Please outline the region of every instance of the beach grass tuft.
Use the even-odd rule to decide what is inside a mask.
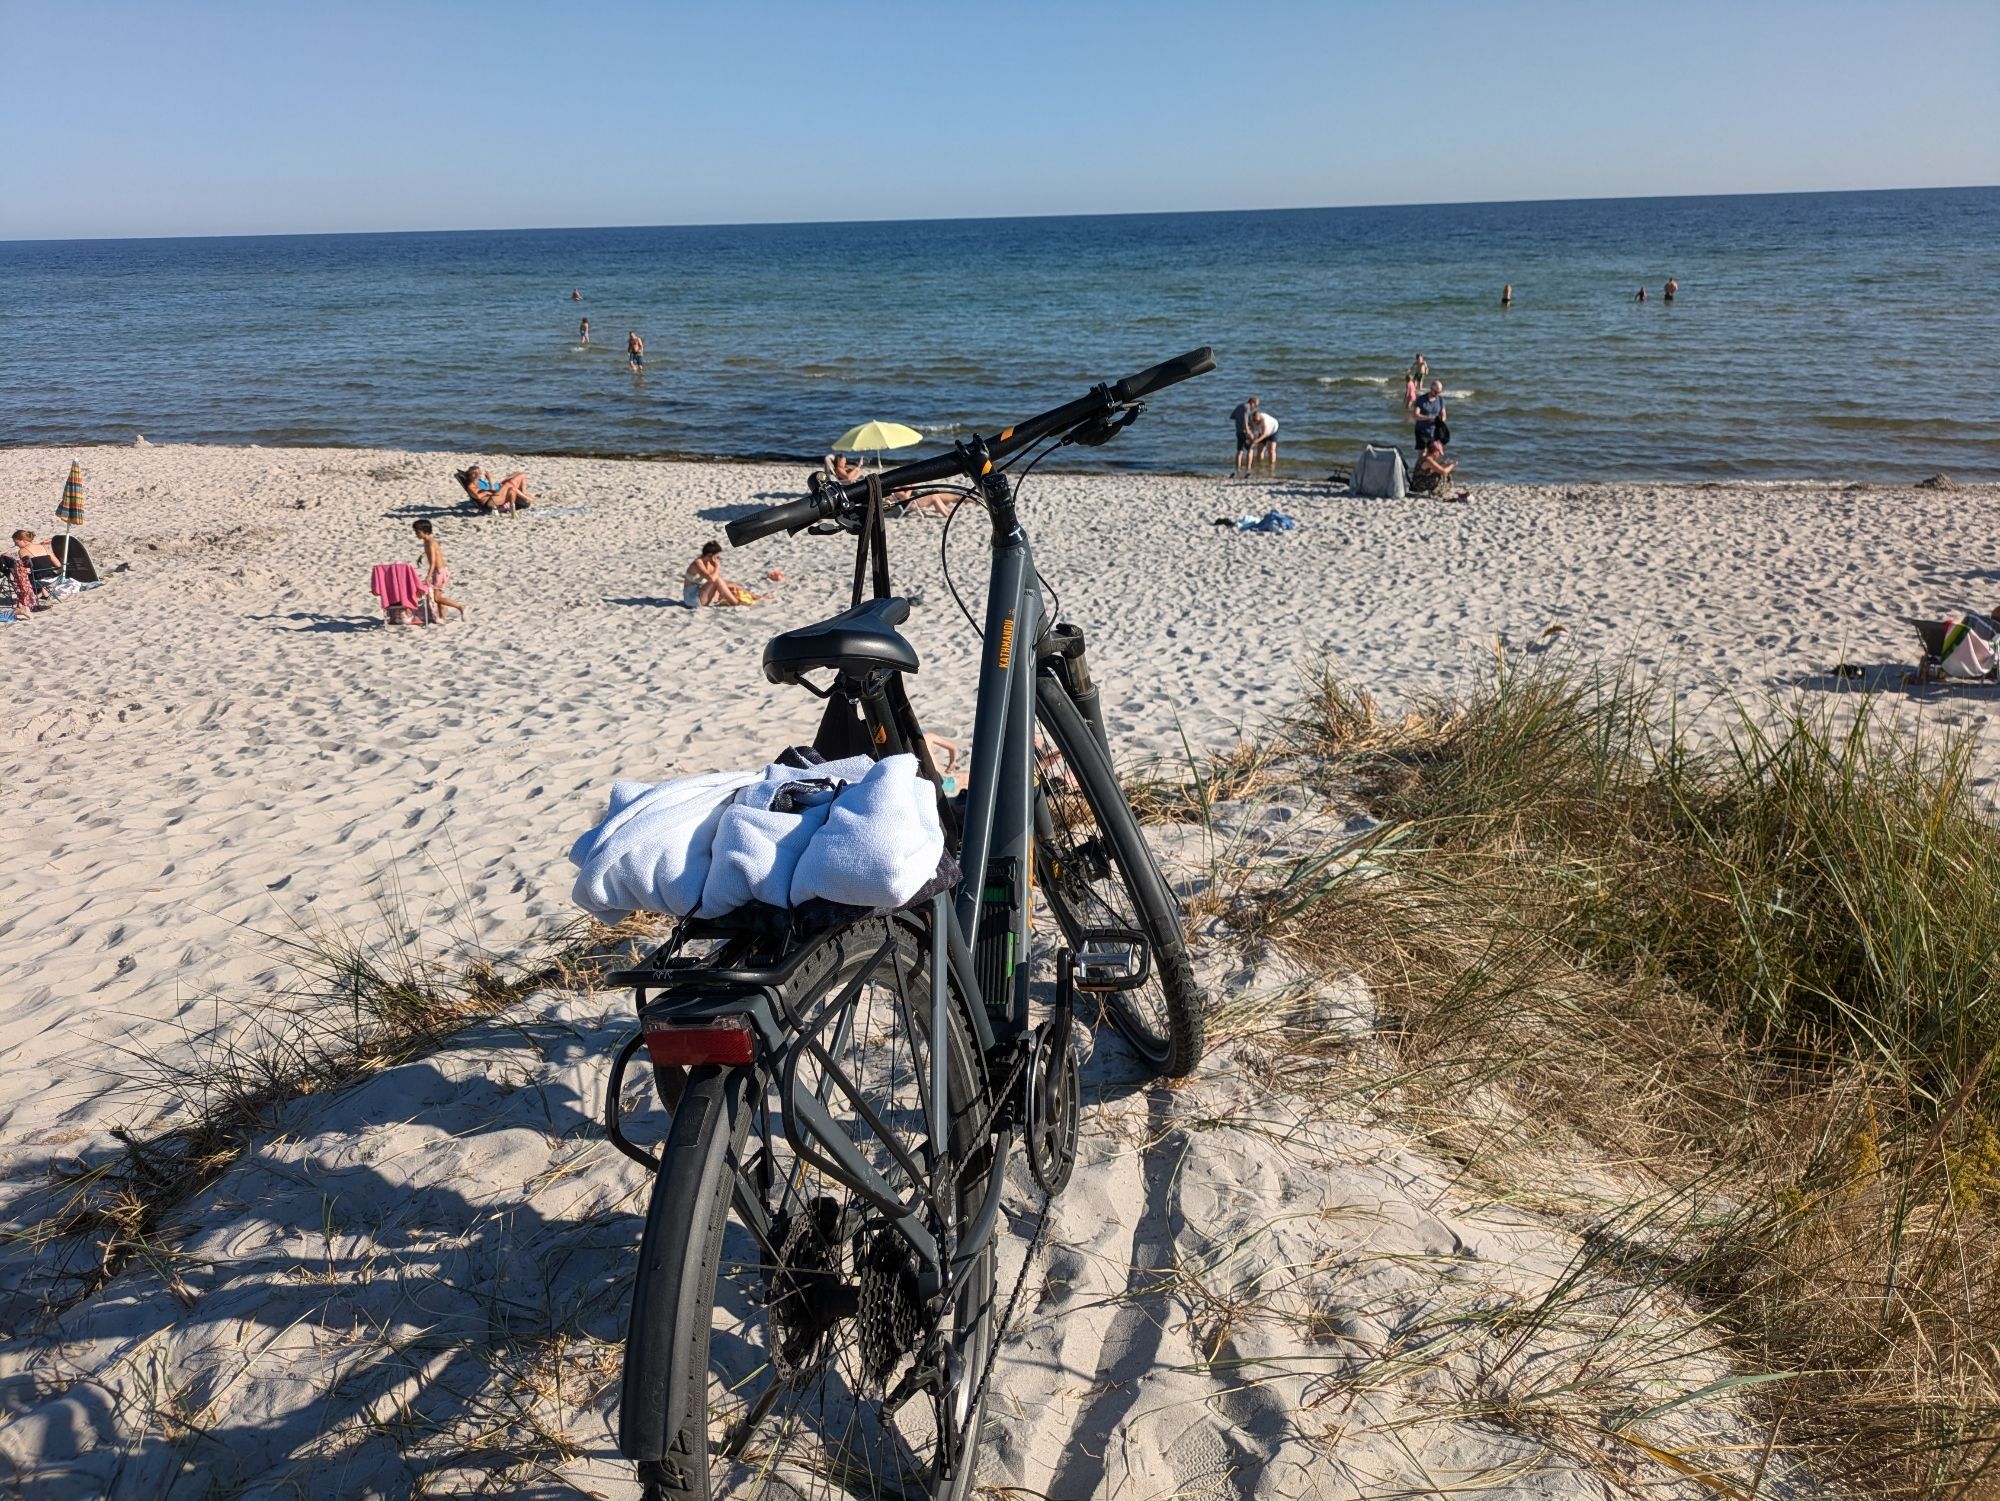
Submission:
[[[1636,671],[1498,659],[1492,676],[1467,696],[1422,701],[1398,719],[1330,672],[1316,677],[1265,753],[1233,758],[1363,809],[1380,822],[1314,871],[1241,887],[1232,923],[1277,941],[1316,970],[1364,976],[1398,1060],[1395,1099],[1441,1151],[1536,1207],[1582,1220],[1595,1261],[1683,1292],[1725,1329],[1742,1365],[1774,1377],[1755,1397],[1825,1480],[1888,1496],[1978,1495],[2000,1464],[2000,1040],[2000,833],[1980,812],[1966,741],[1885,721],[1866,700],[1739,710],[1728,733],[1699,739],[1677,721],[1669,692]],[[1212,773],[1183,794],[1203,807]]]
[[[424,949],[400,914],[386,913],[375,929],[311,927],[257,935],[283,966],[281,978],[253,1004],[214,1003],[208,1025],[184,1027],[178,1046],[125,1052],[111,1065],[156,1123],[151,1130],[116,1129],[119,1152],[60,1170],[43,1213],[10,1237],[49,1251],[44,1300],[54,1311],[90,1295],[134,1260],[167,1257],[165,1228],[174,1210],[239,1158],[257,1132],[270,1129],[285,1104],[340,1089],[433,1050],[454,1034],[542,987],[587,988],[607,964],[621,960],[649,930],[643,922],[614,928],[587,919],[566,925],[514,962],[472,948],[448,957]]]

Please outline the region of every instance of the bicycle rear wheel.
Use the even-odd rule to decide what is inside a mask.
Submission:
[[[922,1298],[917,1257],[881,1208],[793,1149],[778,1113],[779,1081],[744,1070],[696,1070],[677,1109],[648,1215],[630,1316],[619,1436],[652,1501],[668,1498],[893,1496],[962,1498],[969,1488],[980,1425],[974,1406],[993,1337],[994,1250],[990,1244],[936,1304]],[[991,1170],[989,1143],[973,1139],[985,1114],[984,1082],[955,985],[944,1049],[952,1107],[950,1164],[932,1163],[926,1149],[931,1062],[928,947],[907,923],[862,923],[836,937],[832,964],[800,968],[823,975],[790,1003],[858,1096],[851,1098],[823,1059],[802,1060],[798,1079],[905,1201],[929,1193],[945,1212],[927,1216],[932,1233],[951,1244],[982,1202]]]
[[[1061,684],[1047,673],[1037,676],[1037,716],[1047,739],[1037,752],[1036,867],[1038,886],[1073,948],[1086,928],[1134,928],[1146,937],[1152,956],[1152,973],[1142,989],[1108,993],[1105,1012],[1144,1062],[1160,1074],[1177,1077],[1193,1070],[1203,1047],[1203,996],[1193,974],[1178,905],[1134,816],[1102,746]]]

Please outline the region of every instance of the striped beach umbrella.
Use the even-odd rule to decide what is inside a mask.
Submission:
[[[85,517],[85,504],[83,488],[83,475],[79,462],[73,460],[56,513],[58,519],[71,526],[82,523]]]
[[[85,507],[82,470],[78,461],[73,460],[56,513],[58,519],[65,524],[65,546],[63,550],[62,577],[67,577],[70,532],[74,525],[82,523],[85,517]]]

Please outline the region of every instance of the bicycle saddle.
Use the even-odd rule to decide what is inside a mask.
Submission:
[[[910,603],[905,597],[892,597],[868,601],[824,621],[782,633],[768,641],[762,657],[766,679],[774,683],[796,683],[802,673],[813,669],[858,670],[877,668],[916,673],[919,659],[912,645],[892,628],[909,617]]]

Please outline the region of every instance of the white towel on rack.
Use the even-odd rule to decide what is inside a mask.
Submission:
[[[794,907],[815,898],[867,908],[902,907],[935,875],[945,848],[934,786],[921,775],[915,756],[901,753],[873,764],[866,775],[842,788],[832,802],[825,826],[809,842],[797,864],[789,899]]]
[[[760,782],[742,790],[724,811],[713,840],[711,865],[696,916],[717,917],[755,900],[781,907],[787,905],[796,865],[812,840],[825,825],[837,789],[831,785],[800,794],[796,791],[800,778],[780,782]],[[785,794],[788,807],[772,807],[773,801]]]
[[[763,777],[762,771],[709,773],[653,785],[631,781],[614,783],[608,816],[574,843],[569,857],[579,868],[571,897],[578,906],[598,917],[614,921],[637,909],[683,916],[695,911],[708,876],[714,833],[735,792]]]

